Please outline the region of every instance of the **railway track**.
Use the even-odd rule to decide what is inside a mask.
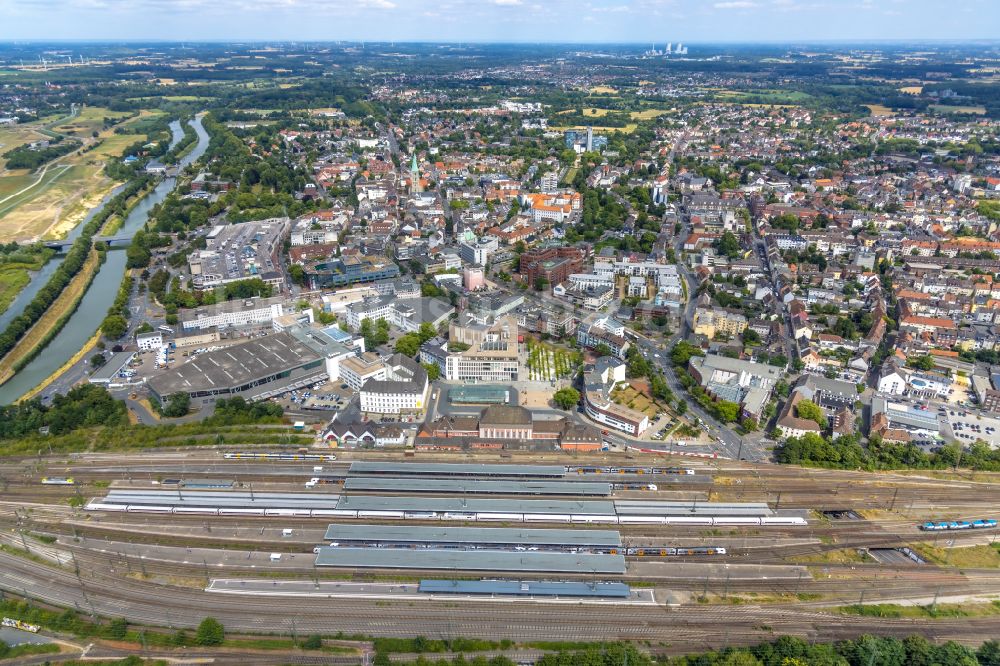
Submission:
[[[237,598],[92,574],[77,580],[73,574],[44,568],[0,553],[0,586],[18,593],[20,584],[35,591],[28,596],[43,602],[111,616],[127,615],[132,622],[171,627],[191,627],[207,614],[218,618],[232,631],[290,634],[352,632],[391,636],[481,636],[531,641],[559,636],[565,640],[635,640],[668,641],[673,649],[689,651],[725,643],[734,645],[754,643],[770,639],[774,633],[797,635],[814,640],[836,640],[873,631],[884,635],[904,636],[913,633],[930,633],[936,638],[978,643],[984,635],[995,635],[1000,625],[998,618],[967,618],[929,623],[906,620],[886,620],[873,627],[869,619],[832,615],[815,610],[783,606],[694,606],[674,611],[661,608],[618,608],[611,618],[605,609],[569,604],[565,606],[438,601],[379,604],[363,600],[312,598],[304,611],[301,600],[272,597],[260,601],[243,597]]]

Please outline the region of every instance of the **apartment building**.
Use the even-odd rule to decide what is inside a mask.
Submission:
[[[602,317],[588,325],[581,324],[577,329],[577,341],[581,346],[592,349],[596,349],[602,345],[606,345],[614,357],[624,359],[630,343],[624,338],[625,328],[624,324],[611,317]]]

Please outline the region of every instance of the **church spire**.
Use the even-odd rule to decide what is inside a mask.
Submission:
[[[414,194],[420,191],[420,177],[416,154],[414,152],[412,156],[410,171],[411,169],[411,190]]]

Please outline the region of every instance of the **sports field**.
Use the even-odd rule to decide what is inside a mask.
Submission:
[[[0,237],[8,240],[27,241],[63,237],[84,218],[89,210],[98,204],[116,184],[104,174],[103,168],[108,157],[120,157],[126,147],[143,137],[139,134],[115,134],[113,129],[103,129],[104,117],[120,117],[124,115],[101,108],[85,107],[76,117],[64,119],[47,127],[50,131],[71,136],[89,146],[98,145],[88,152],[76,151],[53,161],[34,172],[23,170],[0,171]],[[39,138],[38,131],[46,128],[42,125],[32,124],[5,129],[0,136],[0,143],[19,141],[23,143]],[[144,111],[140,116],[125,123],[126,128],[156,112]]]

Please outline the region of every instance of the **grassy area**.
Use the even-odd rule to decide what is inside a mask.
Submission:
[[[1000,567],[1000,544],[993,544],[962,547],[944,548],[928,544],[919,544],[915,549],[928,561],[936,564],[964,568],[993,568]]]
[[[753,104],[772,105],[786,105],[800,103],[812,98],[810,94],[800,91],[768,89],[762,89],[758,91],[716,90],[714,95],[724,101],[739,103],[745,101]]]
[[[129,112],[117,112],[101,107],[86,106],[80,109],[79,113],[74,117],[52,126],[49,128],[56,132],[81,138],[88,137],[95,131],[102,131],[105,117],[118,119],[128,116]]]
[[[607,127],[594,125],[592,128],[594,132],[606,133],[610,134],[616,132],[620,132],[626,134],[632,134],[637,128],[639,123],[628,123],[623,127]],[[563,132],[570,129],[584,130],[587,128],[583,126],[562,126],[554,127],[550,126],[549,130]]]
[[[104,117],[121,117],[125,114],[97,107],[86,107],[78,117],[57,122],[53,126],[54,130],[80,139],[90,149],[84,152],[76,151],[52,163],[42,172],[32,174],[23,170],[7,173],[0,181],[0,237],[17,240],[45,237],[62,238],[85,217],[88,211],[98,204],[116,184],[102,172],[107,159],[120,157],[125,147],[142,138],[144,133],[114,134],[114,128],[103,129]],[[158,112],[144,112],[118,126],[128,128],[139,127]],[[92,135],[95,130],[99,134],[95,140]]]
[[[4,660],[12,660],[18,658],[36,655],[60,653],[61,649],[59,645],[55,643],[46,643],[42,644],[23,644],[9,649],[3,657]]]
[[[882,105],[874,104],[868,104],[870,105],[865,105],[870,111],[873,117],[879,117],[893,115],[893,111],[888,107]]]
[[[40,447],[62,453],[89,451],[121,451],[154,448],[182,448],[198,446],[246,446],[307,447],[313,443],[313,435],[303,435],[280,428],[245,425],[222,426],[199,423],[149,426],[137,425],[81,429],[64,435],[52,436],[41,435],[9,440],[0,440],[0,456],[35,455]]]
[[[0,267],[0,312],[5,312],[18,293],[29,283],[30,279],[28,272],[23,265],[18,264],[16,265],[8,265]]]
[[[838,564],[846,564],[870,562],[874,561],[872,557],[864,553],[860,553],[854,549],[842,549],[840,550],[832,550],[811,555],[797,556],[791,559],[796,562],[807,563]]]
[[[983,106],[963,106],[941,105],[931,105],[927,108],[933,112],[947,114],[963,114],[986,115],[986,108]]]
[[[92,249],[83,267],[33,327],[26,333],[12,350],[0,360],[0,384],[9,380],[14,374],[19,363],[36,353],[36,349],[51,333],[78,305],[99,267],[99,253]]]
[[[239,638],[228,638],[223,642],[223,647],[247,650],[293,650],[300,646],[301,641],[297,642],[289,638],[274,638],[270,637],[252,638],[241,637]],[[358,654],[359,650],[341,646],[324,646],[316,652],[335,654]]]
[[[900,618],[933,619],[965,617],[978,617],[996,615],[1000,614],[1000,600],[988,603],[950,604],[942,604],[918,606],[905,606],[894,604],[877,604],[863,605],[857,604],[836,608],[838,612],[847,615],[854,615],[867,617],[893,619]]]
[[[670,110],[664,109],[646,109],[641,111],[635,111],[630,113],[630,117],[634,120],[649,120],[657,118],[657,117],[671,112]]]
[[[616,95],[618,92],[618,90],[609,86],[599,85],[590,88],[589,92],[592,94],[597,94]]]
[[[527,345],[528,355],[529,380],[544,381],[571,376],[580,366],[582,362],[582,357],[580,353],[551,346],[528,337]]]
[[[27,143],[44,138],[31,124],[27,125],[16,125],[0,129],[0,173],[4,167],[6,162],[2,154]],[[2,174],[6,177],[9,174]]]

